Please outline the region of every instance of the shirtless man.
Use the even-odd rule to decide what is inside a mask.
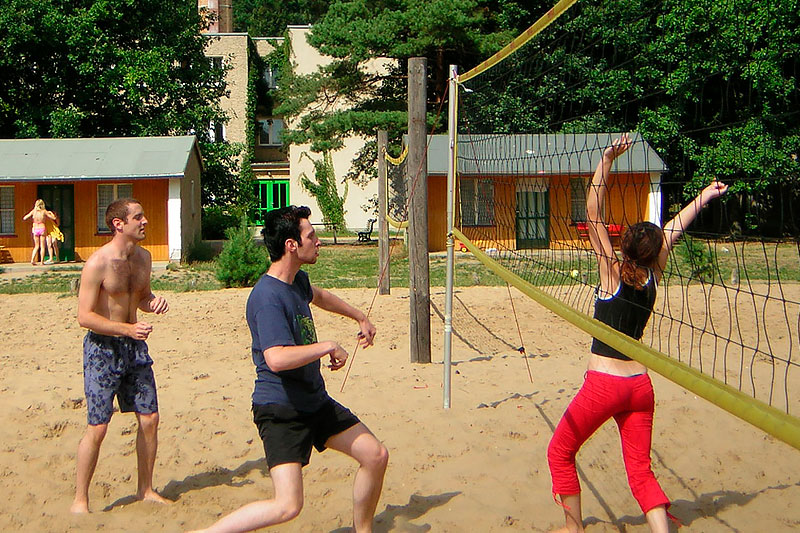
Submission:
[[[88,411],[88,428],[78,446],[76,494],[70,510],[74,513],[89,513],[88,490],[97,462],[100,446],[105,436],[113,409],[113,399],[116,394],[121,412],[135,412],[139,424],[136,442],[138,473],[137,499],[170,503],[153,490],[152,479],[157,447],[158,406],[151,359],[145,342],[153,328],[149,323],[137,321],[137,310],[161,314],[168,311],[168,301],[151,293],[150,279],[152,264],[150,253],[137,245],[144,239],[147,222],[141,205],[134,198],[117,199],[107,207],[105,221],[113,233],[112,240],[91,255],[82,270],[78,307],[78,323],[89,330],[84,340],[84,382]]]

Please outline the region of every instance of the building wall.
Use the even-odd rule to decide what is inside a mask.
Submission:
[[[226,139],[232,142],[246,142],[246,128],[255,126],[249,122],[257,118],[245,116],[247,100],[248,41],[249,37],[245,34],[207,33],[209,41],[205,55],[224,57],[232,67],[227,73],[226,79],[230,95],[220,103],[230,118],[226,131]],[[273,177],[284,180],[286,170],[282,169],[271,173],[270,169],[262,170],[256,164],[260,162],[288,162],[288,176],[290,184],[289,198],[291,203],[297,205],[309,205],[312,209],[312,222],[317,223],[323,220],[316,201],[300,186],[300,176],[305,174],[313,178],[314,172],[313,162],[301,154],[305,153],[314,158],[320,158],[321,154],[310,153],[308,145],[294,145],[288,148],[262,147],[255,145],[254,152],[256,165],[255,169],[260,177]],[[298,74],[311,74],[321,66],[329,63],[332,59],[322,55],[306,41],[311,26],[288,26],[288,34],[291,44],[293,69]],[[346,224],[350,229],[357,230],[366,227],[368,219],[376,217],[374,210],[366,210],[362,207],[377,196],[377,184],[373,182],[364,187],[351,183],[345,205]],[[345,147],[332,154],[336,174],[340,181],[350,169],[354,157],[366,141],[357,137],[350,137],[345,140]],[[251,38],[260,57],[269,55],[283,38]],[[385,69],[389,60],[376,60],[367,65],[371,70]],[[340,185],[340,194],[344,192],[344,187]]]
[[[447,176],[437,175],[428,176],[428,237],[429,251],[446,251],[447,229]]]
[[[315,159],[322,158],[321,154],[311,153],[309,145],[294,145],[289,148],[290,182],[290,201],[296,205],[309,205],[312,209],[312,223],[318,223],[323,221],[316,202],[300,184],[300,176],[304,173],[313,179],[314,173],[313,163],[303,153]],[[307,38],[311,26],[288,26],[288,33],[291,43],[292,54],[291,59],[295,74],[305,75],[316,72],[318,68],[331,62],[332,58],[323,55],[308,43]],[[347,227],[352,230],[363,230],[367,225],[369,219],[377,216],[376,211],[370,208],[363,209],[369,202],[377,198],[377,182],[373,180],[364,187],[350,182],[347,198],[345,202],[345,218]],[[340,183],[339,187],[340,195],[345,190],[341,182],[351,168],[352,162],[357,153],[365,145],[365,140],[359,137],[353,136],[344,139],[344,147],[332,153],[333,162],[337,178]],[[367,65],[368,69],[378,72],[385,69],[390,60],[376,60]]]
[[[133,185],[133,195],[141,202],[148,222],[145,239],[141,245],[150,251],[154,260],[168,260],[167,211],[168,179],[141,179],[130,181]],[[80,261],[85,260],[110,239],[110,235],[97,233],[97,185],[108,183],[128,183],[124,181],[74,181],[74,208],[75,260]],[[53,183],[52,182],[3,183],[15,186],[15,236],[0,237],[0,245],[4,246],[3,256],[17,262],[29,262],[33,246],[30,220],[23,222],[22,217],[29,212],[37,198],[37,185]]]
[[[141,204],[148,222],[145,240],[140,244],[151,253],[153,260],[169,260],[167,225],[168,179],[141,179],[130,181],[133,185],[133,195]],[[111,239],[109,234],[98,234],[96,229],[97,221],[97,185],[105,183],[122,183],[122,181],[84,181],[75,183],[74,195],[75,201],[75,250],[76,260],[85,260],[95,251]]]
[[[310,221],[314,223],[322,223],[322,215],[315,199],[301,186],[300,178],[304,174],[314,181],[315,177],[315,170],[311,158],[318,160],[322,158],[321,154],[310,152],[310,144],[290,146],[289,153],[290,175],[290,202],[295,205],[306,205],[311,207],[312,213]],[[362,206],[366,204],[370,198],[377,198],[377,183],[374,179],[364,187],[350,182],[348,186],[348,193],[344,205],[346,226],[352,230],[362,230],[366,227],[368,219],[376,217],[376,212],[371,209],[365,210]],[[344,140],[344,147],[331,154],[338,185],[339,195],[344,194],[343,178],[350,169],[353,159],[358,151],[366,143],[361,138],[350,137]]]
[[[644,220],[658,220],[654,213],[653,187],[659,176],[642,173],[638,174],[612,174],[609,178],[606,213],[606,224],[619,224],[626,227],[632,223]],[[483,249],[500,246],[512,250],[516,249],[516,199],[517,181],[527,178],[507,177],[494,177],[495,226],[469,226],[460,228],[464,235]],[[589,247],[588,240],[580,238],[575,224],[571,220],[571,203],[569,179],[575,175],[556,175],[552,176],[538,176],[530,179],[547,180],[549,196],[549,231],[551,248],[560,248],[580,246]],[[428,178],[428,201],[429,251],[444,251],[446,247],[446,176],[433,175]],[[461,225],[456,208],[456,226]]]
[[[210,25],[207,31],[217,33],[229,33],[233,31],[233,23],[232,0],[198,0],[198,10],[202,13],[205,11],[216,14],[216,18],[210,21]]]
[[[228,95],[220,100],[220,105],[229,117],[229,121],[226,126],[226,140],[232,142],[245,143],[247,139],[246,134],[250,119],[246,114],[247,106],[248,60],[248,35],[244,33],[214,34],[208,33],[208,44],[205,52],[207,57],[222,57],[225,64],[229,64],[231,68],[226,72],[226,79]]]
[[[188,252],[201,238],[201,166],[197,150],[193,150],[193,155],[189,159],[184,177],[180,179],[181,183],[181,243],[182,247],[179,259],[184,260]]]

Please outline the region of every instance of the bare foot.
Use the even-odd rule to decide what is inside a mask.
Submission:
[[[70,508],[70,512],[74,514],[85,514],[89,512],[88,502],[82,502],[74,501]]]
[[[571,531],[568,527],[565,527],[554,530],[551,530],[550,533],[571,533]],[[578,531],[585,531],[582,529]]]
[[[168,505],[173,503],[172,501],[167,499],[163,497],[153,490],[152,489],[141,495],[137,495],[137,499],[144,501],[149,501],[162,504]]]

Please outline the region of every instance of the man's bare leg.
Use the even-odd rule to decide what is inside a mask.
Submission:
[[[106,434],[108,424],[101,424],[99,425],[88,425],[84,435],[79,442],[77,454],[76,483],[76,490],[74,500],[70,508],[71,513],[89,513],[88,500],[88,494],[89,486],[95,470],[99,454],[101,444]]]
[[[381,493],[385,473],[388,463],[388,451],[362,422],[342,432],[333,436],[326,441],[326,447],[342,452],[356,459],[359,463],[359,468],[356,474],[353,489],[353,507],[354,525],[356,533],[371,533],[375,512]]]
[[[154,466],[157,450],[157,432],[159,417],[158,412],[150,414],[136,413],[139,425],[137,433],[136,445],[138,470],[138,486],[136,495],[138,499],[168,504],[172,502],[164,498],[155,491],[152,484]]]
[[[275,493],[274,499],[253,502],[244,506],[224,517],[208,528],[203,530],[198,530],[194,533],[236,533],[255,530],[261,528],[286,522],[291,520],[300,514],[303,504],[303,494],[302,467],[300,463],[287,463],[278,465],[269,470]]]
[[[582,519],[581,502],[581,494],[574,494],[572,495],[559,495],[564,510],[566,526],[555,531],[552,533],[579,533],[584,531]]]

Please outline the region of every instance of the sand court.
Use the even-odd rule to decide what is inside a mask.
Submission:
[[[172,307],[166,316],[147,316],[155,326],[149,342],[159,393],[161,421],[154,479],[156,489],[176,503],[166,506],[135,501],[135,416],[114,414],[90,491],[92,515],[73,517],[67,512],[74,492],[75,451],[86,422],[81,366],[83,331],[76,322],[76,297],[56,294],[0,295],[0,387],[5,407],[0,418],[0,487],[6,500],[0,508],[0,531],[180,531],[205,526],[241,505],[272,495],[260,440],[251,419],[250,398],[254,376],[244,309],[249,289],[164,294]],[[332,396],[357,413],[390,450],[390,462],[376,520],[376,532],[544,531],[563,524],[562,511],[552,500],[545,452],[555,424],[582,381],[590,339],[586,335],[515,292],[515,304],[533,378],[530,383],[505,287],[457,289],[454,307],[452,409],[442,410],[442,289],[432,288],[432,365],[409,364],[408,291],[400,288],[377,298],[371,317],[378,330],[375,347],[358,351],[343,393],[339,391],[345,372],[322,371]],[[797,477],[800,452],[777,441],[658,376],[653,376],[657,400],[653,449],[654,469],[686,531],[793,531],[800,527],[800,482]],[[615,424],[605,425],[580,452],[578,460],[588,531],[609,532],[649,530],[627,486]],[[298,519],[275,530],[303,532],[345,532],[350,523],[351,487],[356,463],[331,451],[314,455],[304,472],[305,506]],[[352,321],[313,309],[319,339],[338,339],[347,350],[354,350],[356,329]],[[334,291],[355,306],[366,309],[373,297],[372,289],[345,289]],[[800,392],[798,377],[790,374],[790,386]]]

